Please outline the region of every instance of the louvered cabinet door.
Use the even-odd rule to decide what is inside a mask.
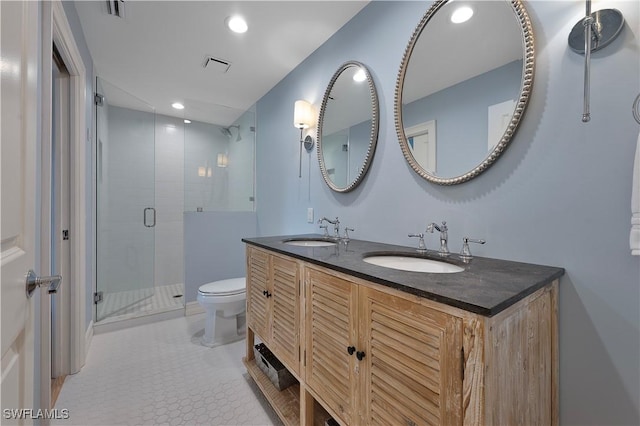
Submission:
[[[322,398],[322,402],[345,424],[357,424],[356,401],[357,376],[354,370],[357,362],[355,354],[349,354],[348,348],[357,345],[357,285],[317,270],[305,267],[306,295],[306,380],[309,387]]]
[[[360,387],[363,421],[366,425],[462,425],[462,319],[428,308],[412,301],[393,296],[368,288],[360,287],[360,311],[361,321],[360,336],[366,355],[362,362]]]
[[[299,356],[300,318],[299,269],[297,261],[276,256],[272,256],[271,262],[272,272],[272,319],[271,348],[275,355],[291,370],[299,375]]]
[[[247,247],[247,325],[259,336],[261,340],[268,344],[270,325],[270,298],[267,298],[265,292],[271,289],[268,287],[269,279],[269,255],[264,251],[250,247]]]

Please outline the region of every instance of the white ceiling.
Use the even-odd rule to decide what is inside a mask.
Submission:
[[[126,0],[124,18],[108,15],[106,1],[75,1],[76,7],[97,75],[113,85],[154,107],[158,113],[227,126],[233,122],[365,6],[369,0],[340,1],[144,1]],[[242,14],[248,22],[249,30],[244,34],[235,34],[228,30],[223,22],[231,14]],[[229,70],[225,74],[215,67],[202,68],[206,54],[231,62]],[[125,99],[118,99],[116,91],[104,93],[109,104],[126,104]],[[185,104],[186,109],[179,113],[169,105],[177,100]]]

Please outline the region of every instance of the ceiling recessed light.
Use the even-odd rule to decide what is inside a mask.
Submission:
[[[178,102],[174,102],[172,105],[173,108],[181,110],[185,108],[184,105]]]
[[[472,17],[474,12],[472,8],[468,6],[460,6],[455,10],[451,16],[451,22],[456,23],[462,23],[468,21]]]
[[[246,20],[242,17],[238,15],[234,15],[226,18],[225,22],[228,28],[232,31],[236,33],[244,33],[248,30],[248,26]]]
[[[191,122],[191,120],[185,119],[184,120],[185,125],[186,124],[190,124]]]

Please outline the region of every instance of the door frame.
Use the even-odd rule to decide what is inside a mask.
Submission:
[[[70,74],[70,168],[69,172],[70,186],[70,277],[63,277],[63,286],[67,286],[70,296],[66,306],[56,310],[57,320],[69,331],[69,345],[62,348],[61,359],[68,359],[69,374],[77,373],[85,363],[88,341],[91,337],[90,327],[86,328],[86,287],[87,283],[86,266],[87,259],[86,244],[87,229],[86,224],[87,202],[86,145],[91,142],[91,133],[86,127],[86,69],[74,38],[61,1],[55,0],[51,2],[42,2],[42,70],[42,98],[41,193],[41,271],[51,271],[51,220],[51,176],[52,106],[52,87],[51,68],[54,42]],[[40,297],[40,375],[38,379],[41,405],[51,405],[51,385],[50,320],[51,316],[50,297]]]

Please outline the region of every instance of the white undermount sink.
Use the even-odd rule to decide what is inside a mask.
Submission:
[[[416,272],[437,273],[455,273],[465,271],[462,267],[449,263],[436,260],[417,257],[398,255],[372,255],[362,258],[365,262],[379,266],[399,270]]]
[[[337,243],[331,240],[316,238],[298,238],[296,239],[284,240],[283,243],[288,245],[308,247],[322,247],[333,246]]]

